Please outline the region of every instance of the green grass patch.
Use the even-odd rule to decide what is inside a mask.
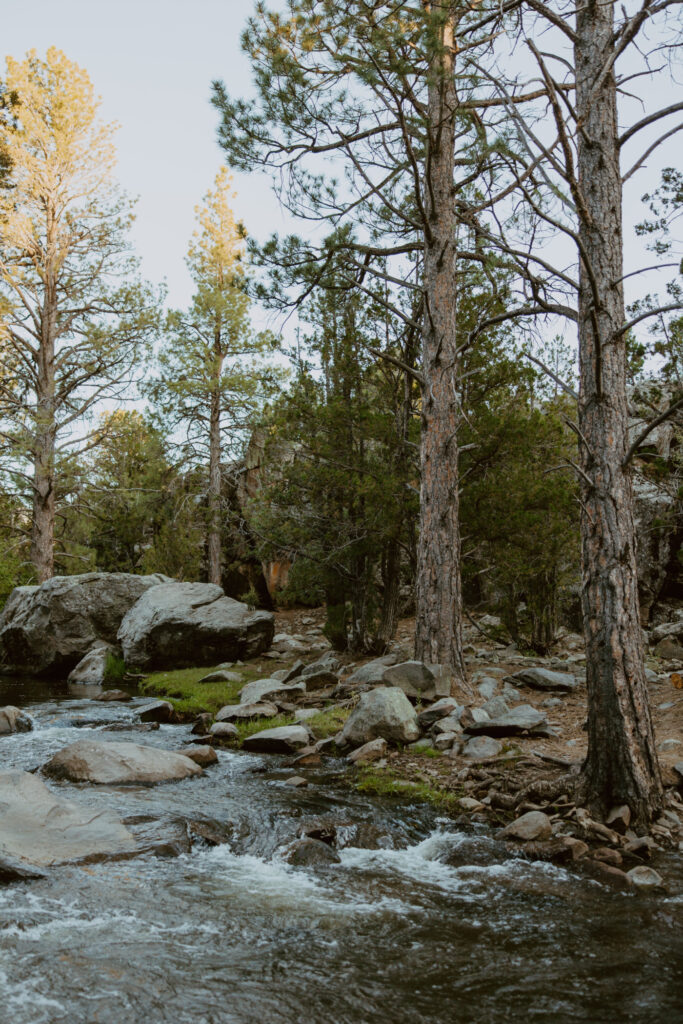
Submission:
[[[115,683],[121,683],[126,673],[126,668],[124,660],[109,650],[106,656],[103,681],[108,684]]]
[[[443,810],[453,812],[459,809],[458,801],[462,793],[456,793],[432,783],[404,778],[391,767],[379,768],[375,766],[368,766],[360,769],[356,787],[359,791],[387,797],[400,797],[431,804]]]
[[[341,730],[350,714],[351,709],[347,708],[331,707],[332,708],[322,710],[315,715],[310,717],[305,723],[313,732],[317,739],[322,739],[334,735]]]
[[[164,672],[153,673],[140,682],[139,689],[143,694],[171,700],[178,712],[184,714],[215,713],[227,704],[237,703],[240,689],[251,679],[262,674],[236,669],[230,669],[241,674],[241,680],[236,683],[217,682],[213,683],[200,683],[200,680],[216,668],[210,667],[193,668]]]

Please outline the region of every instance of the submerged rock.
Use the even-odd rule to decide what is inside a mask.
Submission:
[[[4,735],[21,732],[29,732],[33,730],[33,723],[30,717],[18,708],[8,704],[7,706],[0,708],[0,735]]]
[[[17,770],[0,772],[0,875],[2,862],[16,861],[18,869],[24,865],[42,867],[68,862],[135,853],[137,846],[135,839],[119,819],[108,810],[99,811],[58,797],[35,775]]]
[[[142,722],[148,722],[167,723],[172,721],[175,714],[174,705],[167,701],[156,701],[141,708],[139,712],[139,720]]]
[[[165,583],[148,590],[123,618],[118,634],[126,665],[141,669],[158,668],[178,668],[223,660],[248,658],[268,649],[274,632],[274,615],[265,611],[250,611],[248,606],[225,596],[222,588],[214,584],[194,583]]]
[[[144,576],[122,573],[92,573],[64,577],[56,576],[40,585],[14,588],[0,615],[0,661],[17,671],[39,675],[67,675],[99,641],[114,644],[123,618],[145,593],[171,580],[159,574]]]
[[[402,689],[395,687],[379,687],[361,696],[359,702],[347,720],[342,730],[341,737],[343,744],[356,747],[377,738],[383,738],[391,742],[402,743],[410,743],[420,737],[420,729],[415,711]]]
[[[340,863],[341,859],[334,849],[322,841],[308,837],[305,837],[294,841],[281,851],[281,857],[284,862],[293,866],[304,867],[314,867]]]
[[[93,701],[104,702],[126,702],[132,699],[131,695],[126,691],[119,689],[110,689],[103,692],[92,697]]]
[[[84,782],[107,785],[132,784],[149,785],[164,782],[178,781],[202,773],[202,769],[186,756],[159,748],[140,745],[128,742],[101,742],[86,740],[74,743],[55,754],[42,769],[47,776],[57,779],[65,779],[72,782]]]

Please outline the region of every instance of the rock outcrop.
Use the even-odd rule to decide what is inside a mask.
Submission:
[[[114,645],[122,619],[144,594],[169,580],[163,575],[140,576],[122,573],[89,573],[65,577],[55,577],[38,586],[17,587],[11,594],[0,616],[0,660],[3,670],[43,676],[67,675],[100,640]]]
[[[137,845],[134,838],[117,817],[108,811],[99,811],[58,797],[48,789],[40,779],[30,773],[15,770],[0,772],[0,861],[14,861],[21,865],[44,867],[72,861],[90,860],[136,853]]]
[[[125,616],[117,633],[126,666],[142,670],[184,667],[252,657],[269,648],[274,632],[274,616],[271,612],[249,610],[248,606],[225,596],[221,587],[212,584],[171,582],[157,586],[147,591]]]
[[[102,742],[86,740],[76,742],[56,753],[43,768],[44,775],[57,779],[107,785],[131,784],[148,785],[165,782],[179,781],[202,773],[202,769],[189,758],[177,753],[154,747],[144,746],[128,742]]]

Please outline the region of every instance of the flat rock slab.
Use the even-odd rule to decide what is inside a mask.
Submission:
[[[232,684],[238,683],[242,681],[241,675],[235,672],[225,669],[218,669],[211,672],[199,680],[200,683],[213,683],[220,682]]]
[[[526,686],[538,690],[571,693],[577,690],[579,684],[576,677],[571,674],[559,672],[544,668],[525,668],[505,678],[504,682],[517,686]]]
[[[202,774],[202,769],[187,757],[181,754],[157,748],[126,742],[101,742],[85,740],[74,743],[55,754],[41,770],[49,777],[76,782],[84,782],[106,785],[132,784],[147,785],[175,781]]]
[[[411,743],[420,737],[420,729],[415,711],[403,690],[397,687],[382,686],[361,695],[359,702],[345,723],[341,736],[343,744],[356,747],[378,738],[399,743]]]
[[[252,704],[267,699],[273,701],[288,700],[294,698],[299,694],[306,694],[306,685],[303,681],[284,685],[281,681],[270,678],[255,681],[245,685],[240,692],[240,704]]]
[[[227,597],[221,587],[213,584],[176,582],[159,585],[148,590],[123,618],[118,634],[126,666],[147,670],[151,668],[177,668],[248,658],[268,650],[274,631],[274,615],[265,611],[251,611],[247,605]]]
[[[17,770],[0,772],[0,861],[15,862],[17,866],[26,865],[40,868],[72,861],[88,860],[135,853],[137,849],[136,841],[120,820],[109,811],[100,811],[57,797],[36,775]]]
[[[310,741],[309,733],[303,726],[285,726],[264,730],[244,739],[242,746],[246,751],[269,753],[290,753],[309,745]]]
[[[274,703],[266,701],[233,705],[227,705],[220,709],[215,718],[216,723],[225,722],[246,721],[257,718],[269,718],[277,716],[278,710]]]
[[[465,726],[465,731],[471,734],[484,735],[493,737],[518,735],[548,724],[546,716],[529,705],[522,705],[488,721],[473,722]]]

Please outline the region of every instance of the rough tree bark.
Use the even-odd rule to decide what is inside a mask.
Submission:
[[[216,343],[216,385],[211,397],[209,432],[209,469],[207,554],[208,568],[208,582],[221,585],[222,572],[221,557],[221,518],[220,514],[222,481],[221,476],[221,410],[220,375],[222,367],[222,358],[220,354],[220,338]]]
[[[588,707],[588,752],[582,775],[583,799],[595,813],[604,813],[615,805],[628,804],[635,821],[645,825],[662,805],[662,789],[646,687],[638,604],[636,550],[631,474],[622,466],[628,445],[628,421],[622,275],[622,220],[615,74],[609,62],[614,43],[614,4],[590,0],[578,9],[575,54],[579,170],[577,203],[581,252],[579,307],[580,382],[579,427],[583,440],[581,446],[583,612],[587,665]]]
[[[455,286],[456,216],[454,200],[454,164],[457,99],[454,77],[454,37],[452,3],[432,4],[435,40],[428,95],[427,147],[423,199],[425,209],[424,262],[425,311],[423,321],[422,370],[425,380],[422,395],[421,480],[415,651],[417,659],[451,666],[456,687],[466,679],[462,648],[462,607],[460,556],[457,432],[460,412],[457,387],[456,293]]]
[[[40,344],[35,354],[36,372],[36,429],[33,444],[33,459],[34,469],[30,557],[35,569],[38,582],[43,583],[54,575],[55,485],[55,341],[57,330],[57,303],[55,266],[56,252],[56,226],[53,207],[49,203],[46,212],[46,264],[42,308],[40,312]]]

